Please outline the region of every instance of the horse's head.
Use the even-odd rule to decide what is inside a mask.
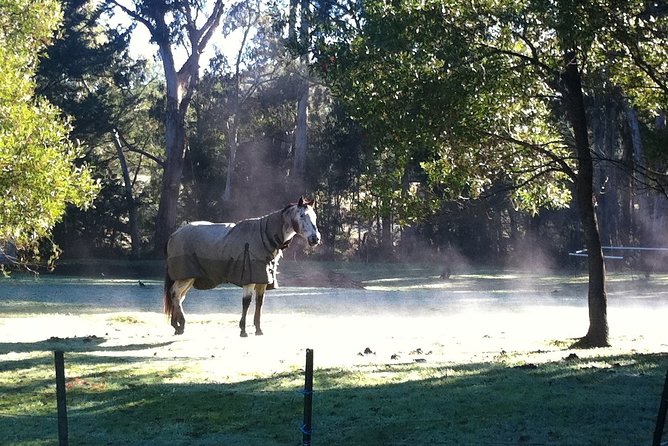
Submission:
[[[317,227],[317,218],[314,210],[315,200],[308,200],[302,197],[301,197],[298,203],[295,207],[296,211],[292,218],[292,224],[296,233],[306,239],[310,246],[314,246],[320,243],[321,237]]]

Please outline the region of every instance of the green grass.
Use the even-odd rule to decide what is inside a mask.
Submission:
[[[314,384],[314,445],[357,445],[474,444],[625,445],[648,444],[651,440],[668,359],[666,354],[636,355],[632,354],[560,361],[536,365],[524,363],[515,355],[511,361],[470,364],[412,364],[361,366],[344,369],[316,369]],[[195,377],[190,363],[99,356],[86,352],[66,354],[70,444],[87,445],[113,444],[230,445],[300,445],[302,398],[298,391],[304,383],[301,370],[230,384],[207,383]],[[29,445],[54,444],[57,437],[52,353],[38,352],[0,365],[0,434],[4,444]]]
[[[325,444],[367,444],[390,445],[429,444],[590,444],[613,445],[646,444],[651,436],[658,399],[654,398],[661,385],[660,363],[667,358],[637,358],[633,366],[623,367],[614,370],[591,368],[575,369],[572,364],[547,364],[534,369],[510,368],[500,364],[483,364],[416,370],[422,378],[402,381],[395,375],[414,372],[417,366],[405,366],[401,369],[367,371],[365,376],[373,381],[373,374],[382,372],[384,376],[399,381],[348,388],[337,382],[321,396],[323,416],[320,421],[328,428]],[[616,363],[624,358],[605,358]]]

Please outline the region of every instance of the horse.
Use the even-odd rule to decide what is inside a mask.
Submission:
[[[164,288],[164,311],[177,335],[184,334],[185,320],[183,305],[187,292],[192,288],[207,290],[214,288],[222,283],[232,283],[242,288],[242,312],[239,324],[241,338],[246,336],[246,316],[252,300],[255,296],[255,310],[254,317],[255,335],[263,335],[260,324],[261,312],[265,290],[278,287],[276,278],[278,261],[295,235],[302,236],[312,248],[321,242],[321,236],[316,225],[315,202],[301,197],[299,201],[261,217],[247,219],[236,223],[193,222],[180,227],[170,237],[166,246],[167,265]]]

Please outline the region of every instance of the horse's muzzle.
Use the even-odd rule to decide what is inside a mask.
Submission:
[[[311,247],[318,245],[320,242],[320,235],[318,234],[314,235],[312,235],[307,238],[308,242]]]

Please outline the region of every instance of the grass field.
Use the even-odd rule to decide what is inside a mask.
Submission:
[[[668,362],[666,322],[668,315],[668,277],[660,275],[645,281],[631,275],[612,275],[609,279],[611,348],[584,350],[570,350],[571,339],[586,330],[585,285],[581,276],[529,276],[513,272],[459,275],[443,282],[429,270],[344,266],[337,269],[366,285],[341,305],[354,309],[348,314],[315,310],[317,303],[338,295],[331,289],[284,289],[285,295],[313,303],[314,312],[303,302],[294,313],[284,305],[268,306],[263,319],[264,337],[238,338],[236,311],[189,313],[186,334],[176,338],[159,312],[102,308],[67,301],[74,289],[109,286],[112,293],[136,293],[142,299],[160,299],[158,282],[145,281],[155,290],[139,290],[134,283],[108,280],[84,281],[48,278],[51,287],[61,286],[62,299],[45,302],[28,294],[31,281],[0,282],[0,443],[15,445],[57,445],[53,350],[65,350],[70,445],[301,445],[302,397],[304,352],[307,346],[315,350],[314,445],[650,445]],[[288,305],[292,299],[276,293],[274,299]],[[368,302],[384,301],[387,307],[376,308]],[[406,303],[420,302],[420,312]]]

